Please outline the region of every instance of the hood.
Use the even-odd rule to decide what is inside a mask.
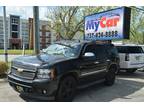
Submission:
[[[70,59],[70,58],[58,55],[50,55],[42,53],[43,54],[40,54],[36,56],[21,56],[19,57],[14,59],[14,62],[21,62],[23,64],[31,65],[35,66],[39,66],[43,64],[47,64],[45,63],[51,64],[62,61],[69,59]]]

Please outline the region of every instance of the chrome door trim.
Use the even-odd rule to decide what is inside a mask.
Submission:
[[[89,75],[101,72],[106,71],[106,69],[102,69],[100,70],[94,71],[82,74],[80,75],[83,76]]]

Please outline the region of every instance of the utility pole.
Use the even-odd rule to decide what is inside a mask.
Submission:
[[[7,43],[8,45],[7,41],[6,28],[7,30],[6,25],[6,8],[7,7],[3,6],[3,27],[4,41],[4,48],[5,62],[9,63],[8,62],[8,58],[7,47]]]
[[[34,17],[33,15],[34,19],[34,50],[35,54],[38,54],[40,50],[40,42],[39,29],[39,7],[38,6],[34,6],[33,9],[33,13]]]
[[[144,30],[143,32],[143,45],[144,43]]]
[[[24,37],[22,35],[22,41],[23,45],[22,43],[23,52],[22,50],[22,55],[25,55],[25,48]]]
[[[54,34],[53,29],[51,29],[51,44],[53,44],[53,38]],[[51,20],[50,24],[51,22],[51,28],[53,28],[53,24]]]

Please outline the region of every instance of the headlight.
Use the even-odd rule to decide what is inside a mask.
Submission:
[[[45,79],[50,78],[51,79],[55,79],[56,75],[56,73],[55,69],[39,69],[37,74],[37,78]]]
[[[37,75],[38,78],[50,78],[50,76],[51,70],[47,69],[39,69]]]

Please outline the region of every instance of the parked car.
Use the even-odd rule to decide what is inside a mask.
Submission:
[[[142,46],[136,45],[132,44],[134,45],[119,45],[121,44],[115,46],[117,47],[119,53],[120,59],[120,70],[126,70],[128,72],[133,73],[138,69],[144,67],[144,49],[143,51]]]
[[[9,84],[17,91],[24,94],[24,95],[28,96],[28,95],[34,98],[55,100],[56,101],[72,101],[75,95],[76,89],[79,88],[84,87],[84,86],[96,83],[99,81],[104,81],[105,84],[110,86],[114,84],[115,78],[115,73],[118,71],[119,59],[117,51],[113,44],[97,44],[94,42],[90,42],[60,41],[62,42],[57,42],[51,45],[37,56],[25,56],[17,58],[12,61],[11,71],[8,77]]]
[[[143,67],[137,70],[144,72],[144,67]],[[138,45],[142,47],[143,51],[144,51],[144,45]]]
[[[144,45],[138,45],[142,47],[142,48],[144,52]]]

